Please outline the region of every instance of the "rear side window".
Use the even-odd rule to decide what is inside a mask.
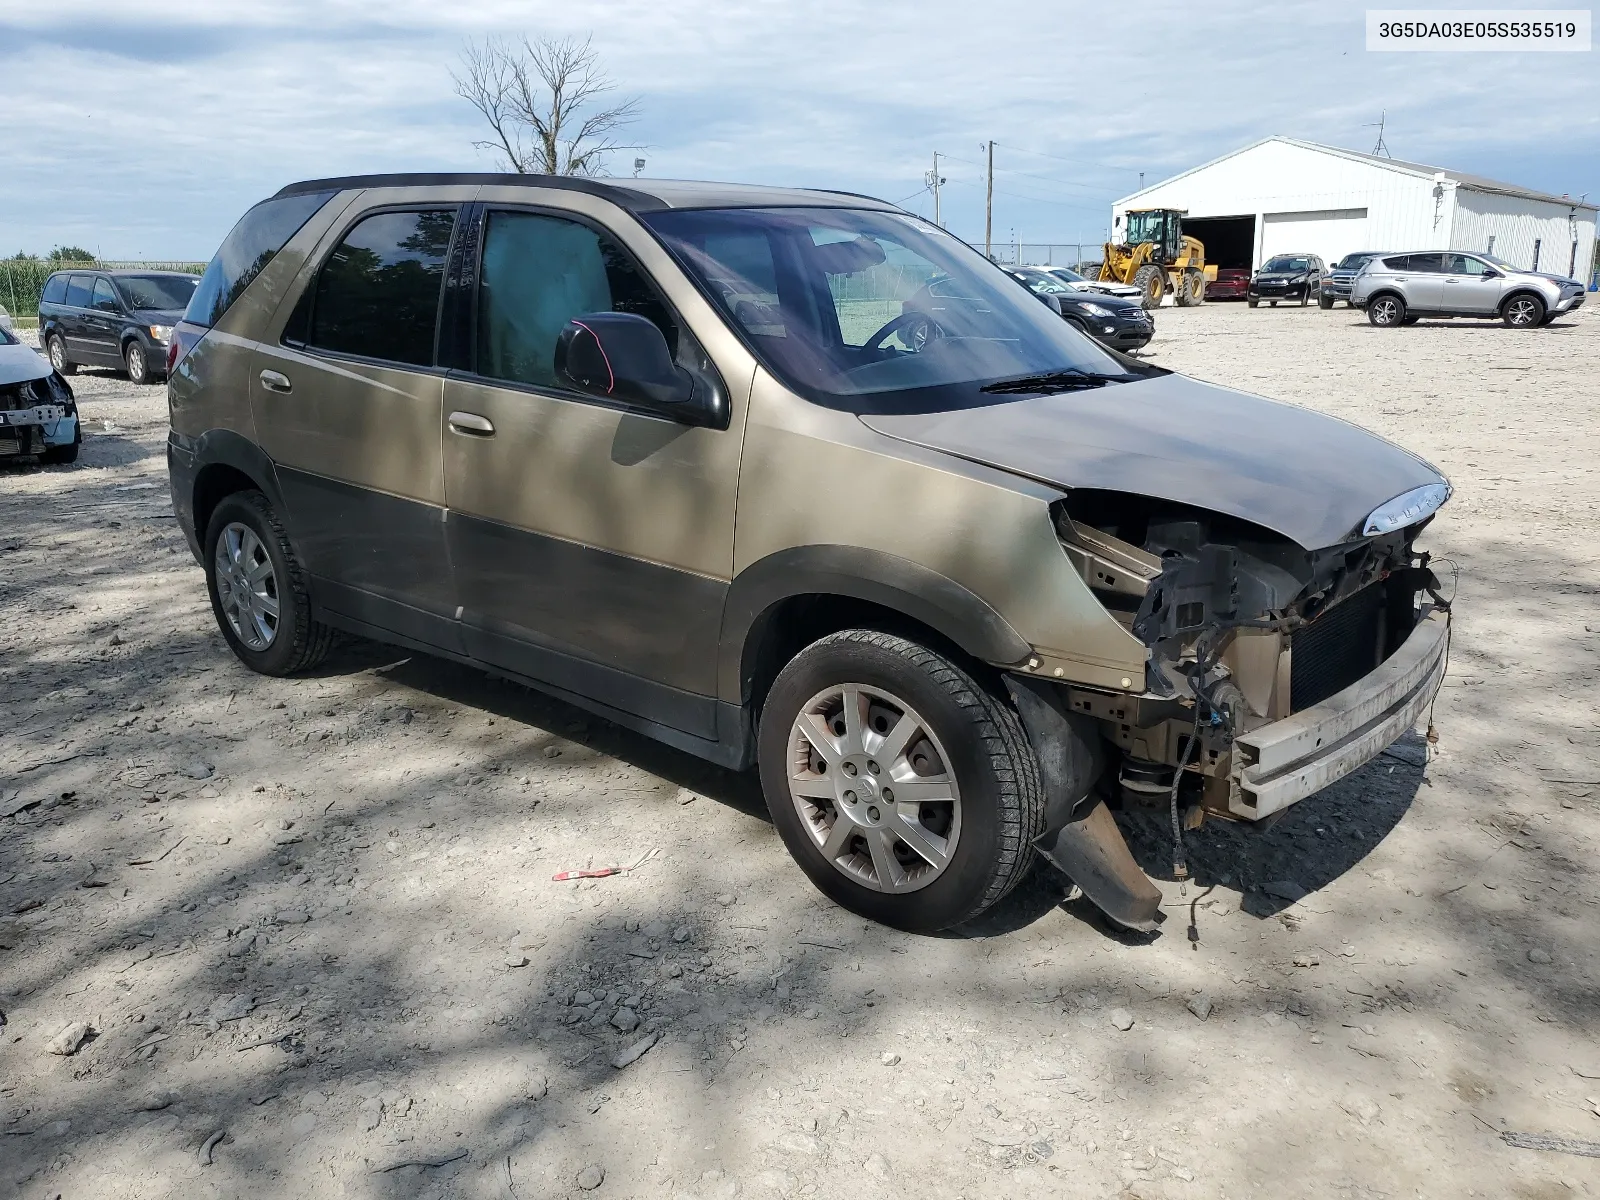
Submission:
[[[219,319],[287,242],[335,193],[329,191],[271,199],[255,205],[233,228],[206,269],[189,303],[184,319],[191,323],[209,327]]]
[[[66,293],[66,303],[70,306],[82,308],[90,307],[90,298],[93,277],[85,275],[72,275]]]
[[[41,300],[47,303],[63,303],[67,294],[68,275],[57,274],[50,277],[43,290]]]
[[[660,295],[616,242],[581,223],[544,214],[491,211],[484,240],[478,302],[477,374],[492,378],[547,387],[558,387],[553,367],[556,340],[569,319],[590,312],[627,312],[646,317],[660,327],[673,354],[677,352],[678,328]]]
[[[433,363],[441,287],[457,210],[449,209],[379,213],[363,219],[350,230],[321,269],[312,299],[308,344],[321,349],[404,364],[425,366]]]

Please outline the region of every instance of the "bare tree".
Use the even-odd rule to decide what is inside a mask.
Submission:
[[[503,156],[510,170],[519,173],[594,176],[604,173],[605,158],[611,151],[640,148],[615,141],[618,132],[637,119],[637,98],[599,107],[615,87],[600,69],[590,38],[523,38],[517,44],[489,37],[481,45],[469,42],[462,54],[462,73],[452,73],[456,92],[480,111],[495,136],[473,144]]]

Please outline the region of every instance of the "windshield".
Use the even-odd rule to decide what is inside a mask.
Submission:
[[[118,276],[115,280],[130,309],[181,310],[186,308],[199,282],[199,276],[172,275],[157,275]]]
[[[1354,253],[1345,256],[1336,265],[1337,269],[1356,270],[1378,256],[1373,253]]]
[[[1308,271],[1311,267],[1308,258],[1289,256],[1275,256],[1266,262],[1261,269],[1263,273],[1296,273]]]
[[[667,210],[642,217],[666,243],[769,369],[790,387],[818,403],[846,406],[856,411],[926,411],[951,405],[992,402],[967,385],[1052,373],[1076,372],[1125,378],[1165,373],[1124,358],[1092,342],[973,249],[931,224],[901,213],[823,208]]]
[[[1074,289],[1045,271],[1025,268],[1019,268],[1011,271],[1014,276],[1036,293],[1061,295],[1070,294]]]
[[[0,345],[12,345],[19,344],[19,340],[6,328],[0,324]],[[5,311],[0,308],[0,312]]]
[[[1131,212],[1126,215],[1126,240],[1128,244],[1135,245],[1145,242],[1152,242],[1160,246],[1165,242],[1167,212],[1163,210],[1155,211]]]
[[[1064,267],[1050,267],[1048,272],[1067,282],[1085,282],[1085,277],[1074,270]]]

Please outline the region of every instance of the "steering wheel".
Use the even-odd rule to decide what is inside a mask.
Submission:
[[[944,335],[941,327],[930,317],[923,312],[911,311],[902,313],[885,324],[867,339],[865,346],[875,351],[884,349],[882,344],[892,336],[898,334],[903,345],[911,352],[919,352],[930,342]]]

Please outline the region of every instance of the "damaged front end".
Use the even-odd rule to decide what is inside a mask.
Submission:
[[[1449,490],[1443,486],[1388,520],[1368,519],[1365,532],[1331,546],[1309,551],[1280,534],[1242,520],[1166,501],[1111,492],[1076,490],[1054,508],[1062,549],[1104,607],[1148,648],[1145,688],[1135,695],[1074,685],[1030,684],[1020,706],[1031,732],[1055,725],[1054,742],[1082,742],[1086,721],[1099,725],[1099,742],[1114,747],[1115,779],[1125,802],[1175,807],[1189,829],[1210,815],[1233,820],[1267,818],[1368,762],[1415,722],[1443,680],[1448,614],[1427,557],[1414,543]],[[1152,928],[1159,897],[1119,841],[1108,850],[1109,816],[1094,795],[1083,795],[1067,813],[1059,811],[1039,846],[1111,916],[1132,928]],[[1073,773],[1078,789],[1089,772]]]
[[[1056,507],[1057,528],[1068,557],[1104,606],[1149,648],[1145,692],[1135,699],[1080,697],[1102,721],[1116,711],[1109,738],[1121,751],[1120,783],[1130,798],[1165,799],[1175,770],[1188,770],[1201,780],[1198,808],[1228,817],[1261,818],[1302,797],[1278,788],[1265,811],[1250,776],[1251,753],[1234,754],[1236,743],[1257,731],[1323,705],[1371,676],[1402,649],[1439,600],[1437,580],[1415,541],[1448,491],[1443,489],[1424,516],[1397,528],[1352,537],[1337,545],[1307,551],[1285,537],[1242,520],[1157,500],[1104,492],[1075,492]]]

